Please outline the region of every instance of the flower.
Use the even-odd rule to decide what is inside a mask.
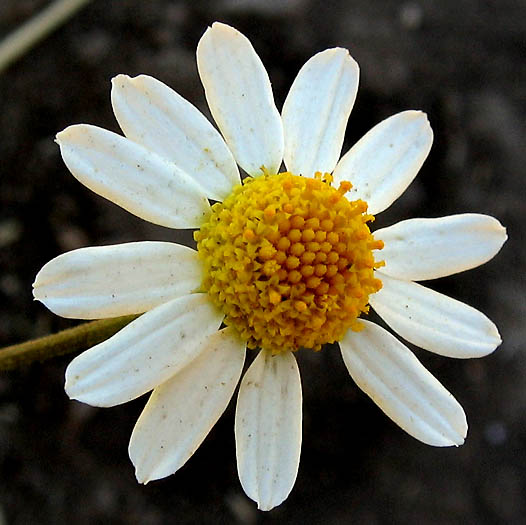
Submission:
[[[76,357],[66,369],[66,391],[70,397],[95,406],[115,406],[154,390],[132,433],[129,450],[140,483],[162,478],[176,472],[193,454],[227,406],[242,375],[246,347],[261,348],[240,383],[235,420],[237,467],[243,490],[265,511],[279,505],[290,493],[298,471],[301,442],[302,398],[299,370],[293,352],[304,346],[319,350],[324,343],[339,342],[344,362],[356,383],[394,421],[416,439],[434,446],[461,445],[468,429],[462,407],[399,340],[378,325],[358,318],[372,307],[395,332],[408,341],[438,354],[460,358],[480,357],[493,351],[501,342],[496,326],[478,310],[416,283],[471,269],[493,258],[507,238],[504,229],[495,218],[476,214],[406,220],[371,233],[369,223],[403,193],[423,164],[432,144],[432,131],[423,112],[405,111],[380,122],[339,160],[345,132],[358,87],[358,66],[345,49],[335,48],[318,53],[303,66],[293,84],[280,115],[276,109],[268,75],[248,39],[228,25],[216,23],[205,32],[197,48],[197,64],[210,110],[222,134],[193,106],[161,82],[144,75],[132,79],[122,74],[113,79],[112,105],[125,137],[90,125],[73,125],[57,135],[62,157],[73,175],[89,188],[145,220],[171,228],[196,228],[197,250],[170,242],[139,242],[74,250],[49,261],[36,276],[33,295],[55,313],[70,318],[94,319],[146,312],[112,337]],[[242,183],[237,165],[250,175]],[[279,172],[283,160],[288,171]]]

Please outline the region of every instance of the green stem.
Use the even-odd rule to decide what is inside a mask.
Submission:
[[[0,349],[0,370],[8,370],[25,366],[37,361],[41,362],[50,358],[70,353],[83,351],[107,339],[135,319],[139,315],[130,315],[121,317],[92,321],[54,334]]]

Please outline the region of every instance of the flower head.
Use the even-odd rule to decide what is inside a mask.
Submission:
[[[409,220],[371,232],[373,217],[391,205],[415,178],[431,147],[432,131],[423,112],[405,111],[380,122],[339,160],[345,132],[358,87],[358,67],[345,49],[329,49],[314,56],[299,70],[280,115],[276,109],[268,75],[249,41],[235,29],[217,22],[200,38],[196,60],[208,103],[221,135],[197,109],[161,82],[143,75],[135,78],[120,75],[113,79],[112,105],[125,137],[90,125],[71,126],[56,136],[64,161],[75,177],[91,189],[147,221],[173,228],[195,228],[196,250],[169,242],[140,242],[76,250],[57,257],[42,268],[34,284],[34,296],[61,316],[88,319],[146,312],[114,336],[73,359],[66,372],[66,391],[70,397],[97,406],[114,406],[154,390],[132,433],[129,450],[140,483],[172,475],[189,459],[226,408],[242,375],[246,347],[260,349],[241,381],[236,409],[235,432],[238,472],[244,491],[265,511],[277,506],[289,495],[297,475],[301,443],[302,398],[299,372],[294,352],[302,348],[320,350],[325,343],[339,342],[344,362],[354,380],[398,425],[420,441],[437,446],[461,445],[468,429],[463,409],[405,345],[380,326],[359,318],[372,307],[402,338],[438,354],[463,358],[486,356],[501,343],[495,325],[479,311],[416,283],[473,268],[493,258],[507,238],[497,219],[475,214]],[[241,182],[238,165],[249,175]]]
[[[368,311],[368,296],[381,288],[381,282],[374,277],[374,267],[383,264],[374,262],[372,250],[382,247],[382,242],[374,240],[366,223],[373,218],[365,213],[367,206],[362,200],[350,202],[344,196],[351,184],[341,183],[338,190],[330,186],[331,176],[327,173],[325,182],[318,171],[316,178],[296,176],[289,173],[269,174],[256,178],[248,178],[243,186],[237,186],[225,201],[214,205],[210,217],[195,235],[205,271],[204,287],[213,301],[225,313],[224,324],[233,326],[251,348],[263,348],[275,354],[304,348],[321,349],[322,345],[340,340],[348,329],[360,329],[357,318],[360,313]]]

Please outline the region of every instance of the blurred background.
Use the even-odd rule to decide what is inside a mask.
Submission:
[[[298,354],[304,393],[303,451],[297,482],[288,500],[270,513],[259,513],[241,489],[236,472],[233,428],[234,402],[193,457],[175,476],[143,486],[137,485],[127,451],[129,436],[147,398],[114,408],[98,409],[68,400],[62,388],[69,356],[0,375],[0,524],[73,523],[82,524],[247,523],[523,523],[526,512],[526,310],[524,270],[526,251],[522,226],[526,221],[524,170],[526,163],[526,2],[519,0],[370,1],[366,0],[194,0],[190,2],[162,0],[95,0],[0,75],[0,346],[6,346],[76,324],[56,317],[32,300],[31,284],[41,265],[62,252],[80,247],[136,240],[172,240],[191,244],[191,232],[178,233],[145,223],[84,188],[68,172],[53,141],[55,133],[72,123],[90,123],[119,132],[110,104],[110,78],[119,73],[152,75],[174,88],[209,116],[195,62],[195,44],[214,19],[229,23],[248,36],[269,71],[279,109],[300,66],[316,52],[335,45],[348,48],[361,67],[361,85],[347,131],[344,152],[373,125],[392,114],[409,108],[427,111],[435,133],[434,147],[418,178],[392,208],[377,218],[377,228],[411,217],[434,217],[466,211],[494,215],[508,228],[509,240],[495,260],[477,269],[428,284],[485,312],[499,327],[504,343],[493,355],[480,360],[456,361],[416,350],[417,356],[465,407],[470,428],[465,446],[440,450],[419,443],[395,426],[351,381],[336,348]],[[0,36],[4,36],[51,3],[47,0],[2,0],[0,7]]]

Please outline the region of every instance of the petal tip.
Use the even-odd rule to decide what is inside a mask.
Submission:
[[[332,47],[334,48],[329,48],[321,52],[330,55],[339,55],[343,57],[344,58],[348,58],[346,57],[352,58],[348,49],[341,47]]]
[[[342,67],[353,69],[355,74],[359,74],[359,66],[358,62],[354,59],[347,48],[338,47],[334,47],[325,50],[318,53],[318,55],[322,55],[326,57],[330,57],[332,59],[336,58],[340,58],[342,63]]]
[[[424,111],[420,110],[409,110],[402,113],[408,120],[413,120],[421,123],[422,127],[422,131],[424,132],[432,138],[433,136],[433,131],[430,122],[428,114]]]
[[[75,139],[78,134],[83,130],[86,130],[89,126],[85,124],[75,124],[67,127],[63,130],[57,133],[55,137],[55,141],[60,147],[66,142],[70,142]]]
[[[468,428],[466,424],[462,431],[452,443],[455,447],[459,447],[463,445],[467,436],[467,432]]]
[[[78,370],[77,371],[73,369],[78,363],[77,359],[81,356],[77,356],[66,368],[64,389],[66,394],[70,399],[91,405],[92,406],[100,406],[93,403],[89,398],[89,394],[86,396],[81,386],[82,378]]]
[[[345,65],[349,68],[353,70],[353,74],[357,76],[359,76],[360,70],[359,64],[358,63],[353,57],[348,49],[344,49],[345,52],[344,59],[346,63]]]
[[[462,420],[459,431],[458,432],[457,438],[454,443],[456,447],[463,445],[467,436],[468,430],[468,426],[467,419],[465,413],[462,408]]]
[[[64,390],[69,399],[72,400],[76,401],[83,402],[77,395],[74,391],[74,386],[71,385],[66,382],[65,387],[64,385]]]
[[[143,485],[147,485],[152,480],[151,476],[149,476],[144,472],[140,471],[142,470],[139,465],[135,465],[135,476],[138,483]],[[133,463],[133,457],[132,459],[131,457],[132,461]]]
[[[221,30],[230,32],[235,33],[240,33],[235,28],[225,23],[217,21],[216,21],[212,23],[212,25],[207,28],[207,31],[211,29],[216,31],[220,31]]]
[[[278,494],[267,494],[267,498],[260,498],[260,495],[251,498],[256,502],[258,510],[265,512],[270,511],[282,504],[287,498],[290,492],[290,491],[285,495],[278,496]]]
[[[115,89],[125,89],[130,86],[136,87],[143,83],[146,79],[150,79],[155,80],[147,75],[141,74],[133,77],[126,74],[119,74],[111,79],[112,89],[112,95]]]
[[[111,82],[112,86],[115,86],[116,83],[121,82],[125,82],[131,80],[131,76],[130,78],[127,74],[117,74],[117,75],[111,78]]]
[[[199,51],[199,46],[201,43],[203,41],[214,38],[214,36],[225,37],[234,37],[242,34],[233,27],[227,24],[220,22],[215,21],[212,25],[207,27],[200,40],[197,47]]]
[[[69,371],[69,366],[66,370],[65,382],[64,389],[67,396],[71,399],[80,401],[75,391],[76,381],[79,377],[72,377],[72,375]]]
[[[412,109],[414,110],[407,110],[402,112],[401,114],[407,118],[420,119],[422,119],[428,121],[428,115],[425,111],[417,109],[418,110],[416,110]]]
[[[433,136],[433,131],[430,123],[428,114],[422,110],[406,110],[396,115],[408,122],[412,121],[420,123],[422,127],[422,131]]]
[[[497,243],[495,255],[498,253],[504,244],[508,239],[507,229],[497,218],[487,215],[487,227],[488,231],[491,229],[495,236]]]
[[[507,238],[508,240],[507,228],[500,223],[501,222],[496,219],[494,220],[496,220],[498,224],[497,229],[502,238],[502,243],[506,242]]]
[[[431,446],[434,446],[438,448],[442,448],[453,447],[458,448],[464,444],[465,440],[466,439],[459,436],[454,439],[448,437],[448,438],[444,437],[444,440],[440,442],[434,443],[430,443]]]
[[[135,474],[136,479],[139,484],[146,485],[151,481],[149,478],[139,471],[139,469],[136,469]]]
[[[57,143],[60,147],[64,140],[66,140],[69,133],[68,131],[70,127],[69,127],[59,132],[55,135],[55,143]]]
[[[135,468],[135,475],[137,482],[143,485],[146,485],[151,482],[165,478],[173,474],[176,471],[168,471],[160,465],[155,466],[153,465],[148,465],[147,457],[134,458],[130,445],[129,452],[129,456]]]
[[[468,428],[467,426],[467,422],[464,420],[462,427],[458,429],[451,428],[449,434],[442,434],[441,436],[426,442],[427,441],[421,441],[424,443],[433,446],[442,448],[447,447],[458,447],[462,446],[465,442],[466,437]]]
[[[55,309],[49,306],[47,299],[48,299],[46,295],[41,293],[38,289],[33,289],[33,301],[38,301],[54,314],[61,316],[59,317],[64,317],[64,316],[53,310]]]
[[[489,341],[490,346],[489,350],[485,355],[493,353],[502,343],[502,338],[498,329],[496,325],[492,321],[488,319],[489,322],[487,334]]]
[[[38,272],[36,275],[32,284],[32,289],[33,295],[36,299],[37,297],[37,292],[41,290],[41,286],[45,285],[46,278],[43,278],[44,269],[48,265],[50,261],[44,265]]]
[[[257,502],[256,501],[258,510],[266,512],[271,510],[280,504],[265,503]]]

